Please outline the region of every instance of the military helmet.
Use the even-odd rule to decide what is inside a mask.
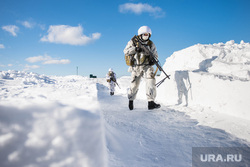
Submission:
[[[141,26],[138,30],[138,35],[143,35],[141,34],[149,33],[151,37],[152,33],[151,29],[147,26]]]

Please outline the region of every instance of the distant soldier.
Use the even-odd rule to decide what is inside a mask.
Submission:
[[[110,68],[108,73],[106,75],[107,82],[109,83],[110,87],[110,94],[111,96],[114,95],[115,88],[116,84],[116,74],[114,73],[112,68]]]

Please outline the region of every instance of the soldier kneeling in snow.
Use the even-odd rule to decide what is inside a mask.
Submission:
[[[130,65],[129,70],[131,74],[132,79],[130,88],[128,92],[129,106],[129,110],[133,110],[134,106],[133,105],[133,101],[136,97],[138,90],[141,78],[144,77],[146,82],[146,93],[148,101],[148,109],[151,109],[160,108],[160,105],[155,103],[154,101],[156,96],[156,88],[155,83],[156,83],[153,65],[155,65],[148,54],[147,56],[143,49],[139,47],[139,42],[150,50],[157,59],[158,57],[156,47],[153,42],[148,38],[150,38],[152,33],[150,28],[147,26],[141,26],[138,31],[138,35],[134,37],[129,41],[124,50],[125,57],[127,65]]]
[[[110,68],[108,73],[106,75],[106,79],[110,86],[110,94],[111,96],[114,95],[115,88],[116,84],[116,74],[114,73],[112,68]]]

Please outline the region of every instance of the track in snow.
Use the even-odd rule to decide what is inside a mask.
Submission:
[[[171,166],[182,167],[191,166],[192,160],[192,147],[243,147],[250,144],[222,130],[199,125],[197,121],[193,119],[183,113],[164,106],[160,109],[151,111],[147,110],[147,102],[139,100],[135,100],[135,109],[131,111],[128,108],[128,100],[125,94],[121,94],[113,96],[109,95],[108,87],[97,82],[98,96],[98,100],[102,109],[105,126],[107,149],[109,157],[109,167],[136,167],[140,166],[147,167],[160,167]]]

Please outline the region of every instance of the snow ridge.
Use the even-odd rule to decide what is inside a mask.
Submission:
[[[36,73],[30,72],[18,71],[12,70],[8,70],[10,71],[0,71],[0,79],[9,79],[7,80],[21,79],[25,85],[29,85],[42,84],[44,83],[49,84],[54,84],[55,82],[55,80],[51,79],[48,77],[44,75],[40,75]]]
[[[243,80],[248,81],[250,80],[250,43],[245,43],[243,40],[239,45],[232,40],[225,43],[211,44],[198,44],[179,51],[173,53],[173,55],[166,59],[166,61],[163,67],[167,72],[180,71],[207,72],[206,73],[223,76],[227,76],[235,79],[235,80],[239,79]]]

